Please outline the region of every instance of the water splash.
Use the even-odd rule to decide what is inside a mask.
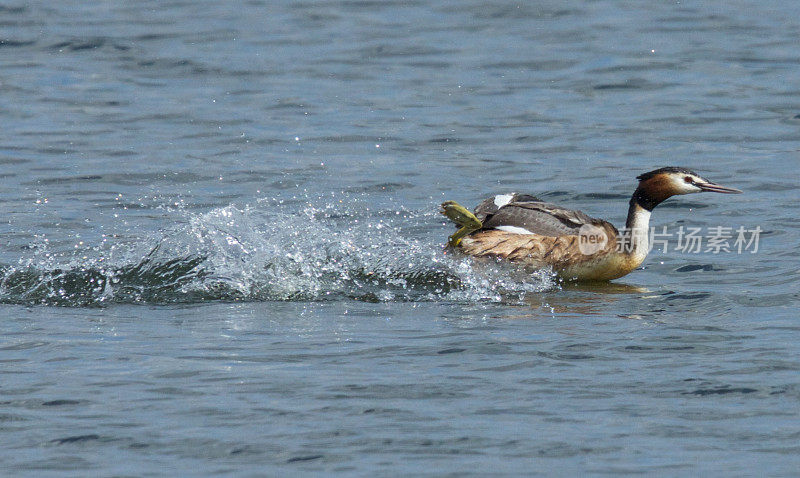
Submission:
[[[91,257],[84,255],[73,256],[63,264],[55,264],[54,254],[37,254],[15,265],[0,265],[0,302],[6,303],[78,306],[95,306],[111,303],[135,303],[158,304],[245,300],[255,301],[278,300],[450,301],[522,301],[526,294],[555,287],[555,281],[547,271],[532,272],[494,261],[479,261],[444,251],[440,242],[409,237],[432,224],[443,237],[447,230],[442,230],[434,212],[352,210],[306,205],[298,212],[273,204],[239,208],[232,206],[216,209],[204,214],[183,216],[183,222],[160,236],[133,246],[114,246]]]

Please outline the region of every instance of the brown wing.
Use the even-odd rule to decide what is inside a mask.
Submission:
[[[474,213],[479,220],[484,222],[497,213],[500,208],[512,203],[523,202],[541,202],[541,200],[534,196],[525,194],[511,193],[502,195],[498,195],[484,200],[475,208]]]
[[[523,229],[530,233],[544,236],[555,237],[566,235],[577,235],[581,227],[587,224],[601,226],[607,222],[591,217],[580,211],[564,208],[557,205],[542,201],[532,196],[514,194],[509,202],[497,208],[495,198],[491,198],[482,202],[476,209],[476,215],[483,223],[483,229],[494,229],[504,226],[510,226]]]
[[[526,195],[510,194],[493,197],[482,202],[475,210],[475,214],[482,223],[482,228],[468,235],[461,240],[459,247],[464,253],[479,257],[497,257],[537,268],[550,267],[566,278],[588,280],[610,280],[625,275],[640,263],[617,251],[619,232],[613,225],[605,221],[591,217],[580,211],[568,209]],[[605,242],[599,244],[591,238],[604,237]],[[582,229],[590,224],[593,228]]]

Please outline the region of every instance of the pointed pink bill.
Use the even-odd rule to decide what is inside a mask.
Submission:
[[[714,183],[708,182],[696,182],[695,185],[700,187],[703,192],[713,192],[729,194],[735,194],[742,193],[742,191],[737,189],[723,186]]]

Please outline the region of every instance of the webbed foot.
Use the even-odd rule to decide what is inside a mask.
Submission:
[[[467,235],[481,228],[482,223],[473,213],[454,201],[445,201],[441,206],[440,213],[444,215],[459,226],[461,226],[453,235],[449,236],[448,244],[453,247],[457,247],[461,244],[461,239]]]

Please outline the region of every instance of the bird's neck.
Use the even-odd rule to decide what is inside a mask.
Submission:
[[[637,188],[630,201],[625,230],[623,233],[623,246],[622,251],[627,255],[631,256],[640,263],[644,260],[649,249],[649,222],[652,209],[658,204],[639,188]]]

